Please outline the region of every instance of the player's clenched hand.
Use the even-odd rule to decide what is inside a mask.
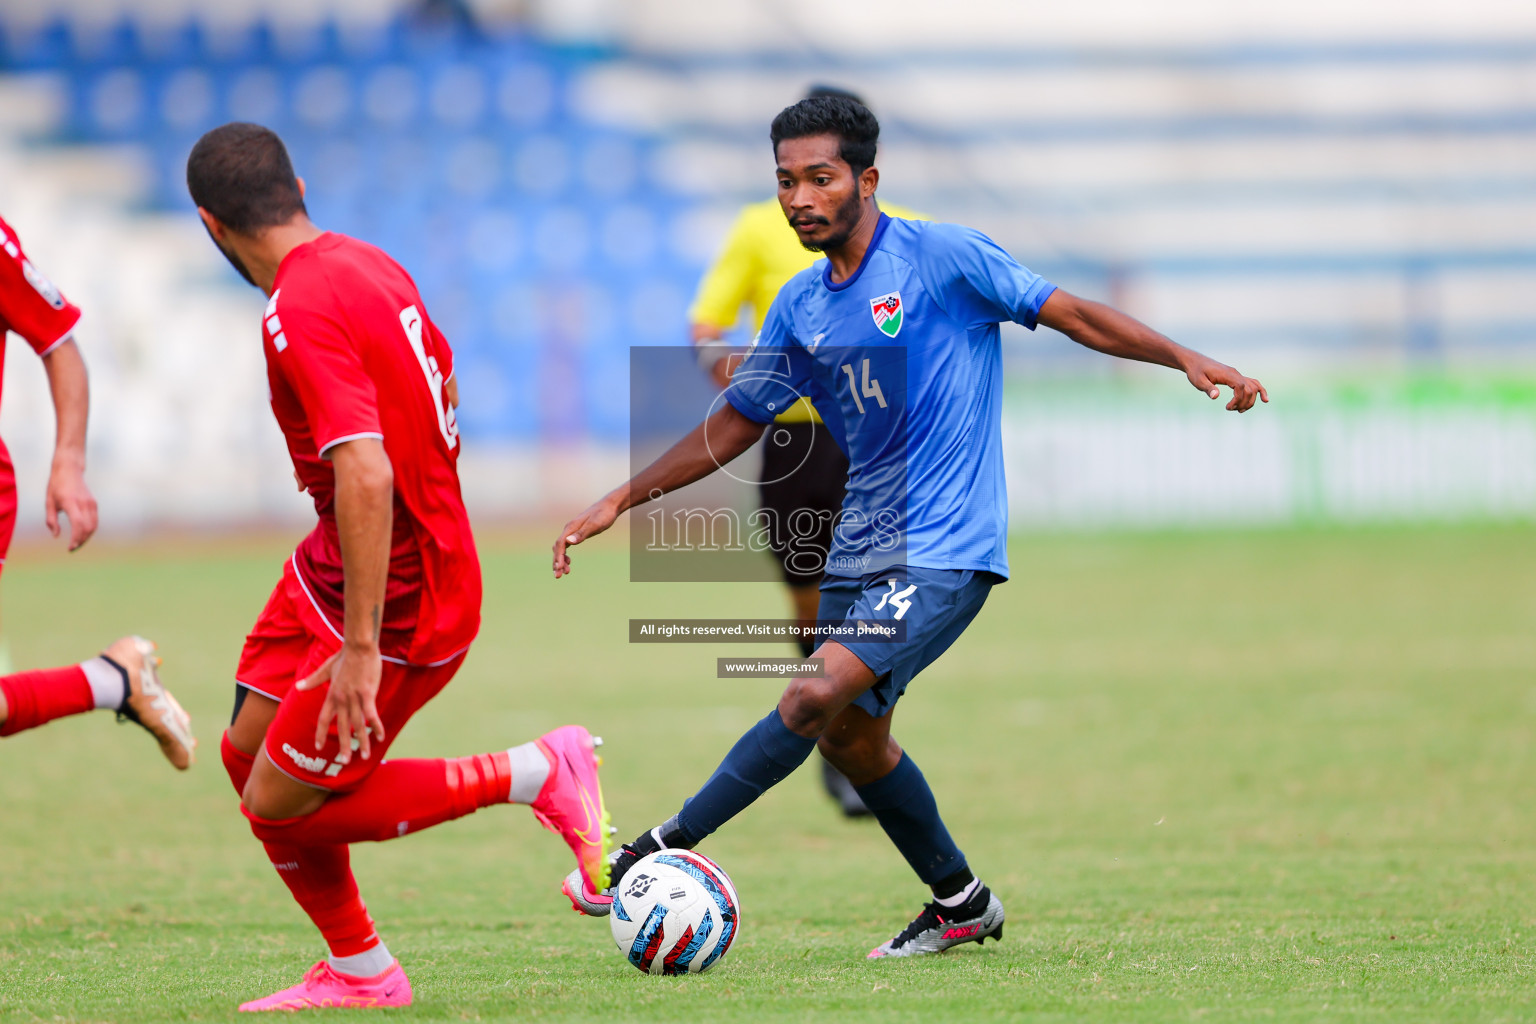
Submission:
[[[1187,376],[1193,386],[1215,399],[1220,397],[1219,384],[1232,388],[1232,397],[1225,408],[1230,411],[1244,412],[1253,407],[1257,401],[1269,402],[1267,392],[1259,380],[1244,376],[1234,368],[1198,354],[1186,369]]]
[[[70,531],[69,551],[74,551],[87,542],[97,529],[98,521],[97,502],[85,481],[83,471],[79,466],[55,461],[50,474],[45,502],[45,522],[52,536],[61,536],[59,517],[61,513],[68,519]]]
[[[299,690],[310,690],[329,683],[329,689],[317,723],[314,749],[319,750],[324,747],[330,725],[335,722],[340,749],[336,760],[342,764],[350,763],[354,739],[363,760],[371,757],[370,738],[385,739],[385,730],[375,705],[382,672],[382,660],[377,646],[365,649],[348,645],[326,660],[309,676],[296,683]]]
[[[608,529],[616,520],[619,513],[618,505],[611,495],[590,507],[565,525],[553,546],[553,572],[557,579],[571,571],[567,548],[580,543]]]

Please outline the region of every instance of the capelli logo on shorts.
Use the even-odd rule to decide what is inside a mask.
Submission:
[[[327,759],[304,755],[291,746],[291,744],[285,742],[281,748],[299,768],[314,773],[321,773],[325,771],[328,765]]]

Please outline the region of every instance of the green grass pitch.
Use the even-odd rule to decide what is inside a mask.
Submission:
[[[1532,953],[1536,915],[1536,533],[1493,529],[1021,538],[1013,548],[1014,581],[998,589],[969,634],[918,681],[898,709],[895,733],[926,771],[960,845],[1009,909],[1006,941],[915,961],[865,962],[864,954],[919,910],[924,893],[875,825],[839,820],[808,769],[797,773],[703,847],[733,875],[744,905],[741,940],[709,976],[644,978],[620,959],[602,924],[574,916],[557,889],[570,857],[522,808],[496,808],[402,841],[356,848],[355,867],[380,929],[411,975],[417,1003],[396,1016],[437,1020],[984,1020],[1530,1020],[1536,1011]],[[121,633],[140,630],[162,643],[166,677],[194,716],[204,745],[193,772],[177,777],[141,733],[98,712],[0,742],[0,1019],[7,1021],[228,1021],[237,1003],[295,982],[322,947],[248,833],[217,756],[240,642],[281,568],[282,545],[257,543],[191,551],[103,549],[67,559],[22,555],[4,573],[5,631],[20,667],[73,662]],[[578,550],[575,577],[554,583],[542,544],[492,538],[484,550],[488,589],[484,632],[457,681],[401,735],[395,755],[458,755],[513,745],[570,720],[605,736],[607,801],[624,839],[672,811],[778,694],[775,682],[713,679],[716,656],[766,649],[625,644],[629,615],[783,615],[780,593],[768,585],[630,586],[620,543]]]

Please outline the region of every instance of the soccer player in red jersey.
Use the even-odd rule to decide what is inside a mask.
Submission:
[[[349,843],[397,838],[497,803],[523,803],[571,846],[584,877],[606,876],[609,830],[598,781],[595,741],[583,727],[566,726],[510,750],[459,758],[382,760],[409,717],[451,681],[480,627],[481,571],[460,491],[452,353],[407,273],[382,250],[316,227],[307,216],[300,182],[279,137],[264,127],[234,122],[204,134],[188,156],[187,185],[209,235],[242,276],[269,296],[262,327],[273,411],[286,439],[297,477],[314,501],[319,523],[297,548],[247,641],[238,666],[235,716],[222,742],[223,758],[253,830],[293,895],[322,933],[330,952],[296,986],[241,1006],[242,1011],[410,1004],[411,984],[374,929],[349,867]]]
[[[56,444],[45,498],[46,524],[55,537],[60,535],[59,515],[67,517],[70,532],[69,551],[77,550],[93,535],[97,525],[97,506],[84,477],[89,394],[85,365],[73,334],[82,314],[29,259],[12,227],[0,218],[0,371],[7,331],[18,335],[42,358],[56,412]],[[153,645],[134,636],[115,641],[103,654],[77,665],[0,676],[0,738],[30,729],[57,718],[101,708],[117,711],[120,717],[141,724],[154,735],[167,759],[180,770],[192,764],[195,744],[187,715],[158,681]],[[17,507],[14,468],[5,445],[0,441],[0,569],[14,531]]]

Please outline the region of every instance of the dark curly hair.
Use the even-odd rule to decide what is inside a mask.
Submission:
[[[776,154],[780,141],[823,135],[837,136],[840,140],[839,155],[850,167],[856,177],[874,164],[879,136],[879,123],[868,108],[856,98],[847,94],[823,94],[810,96],[784,109],[773,120],[769,136]]]

